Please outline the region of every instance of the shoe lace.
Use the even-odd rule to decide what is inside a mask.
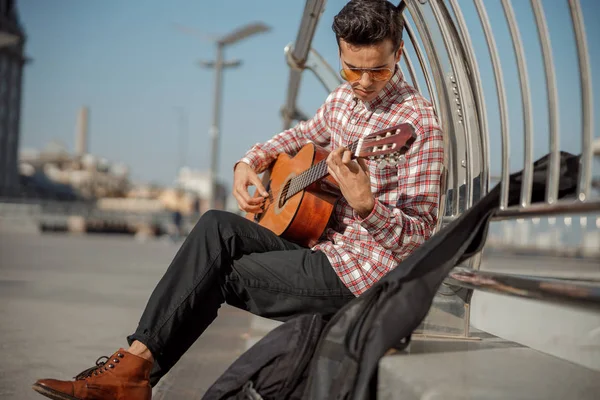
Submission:
[[[75,377],[76,380],[81,380],[89,377],[93,374],[99,370],[102,372],[105,370],[103,368],[109,358],[110,357],[104,356],[97,358],[96,364],[95,366],[87,369],[83,371],[76,376]]]
[[[119,363],[119,358],[123,358],[125,354],[117,353],[111,363],[106,366],[110,359],[110,358],[106,356],[102,356],[97,359],[96,365],[83,371],[73,378],[76,380],[82,380],[90,377],[94,374],[96,376],[107,371],[107,367],[111,369],[115,367],[114,363],[115,364]]]

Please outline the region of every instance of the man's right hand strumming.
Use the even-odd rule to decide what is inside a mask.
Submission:
[[[264,200],[268,195],[258,175],[249,165],[244,162],[240,162],[235,166],[234,173],[233,194],[237,201],[240,210],[252,213],[260,213],[264,204]],[[261,195],[261,197],[253,197],[249,194],[248,189],[249,186],[255,186],[258,191]]]

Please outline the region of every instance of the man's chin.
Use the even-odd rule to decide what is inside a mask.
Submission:
[[[377,94],[374,92],[366,92],[359,90],[354,90],[354,94],[355,94],[357,98],[364,102],[368,102],[374,99],[375,98]]]

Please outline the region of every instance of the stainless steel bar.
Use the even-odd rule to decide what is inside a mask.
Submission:
[[[570,214],[574,214],[592,212],[600,212],[600,200],[593,199],[585,202],[573,201],[558,201],[552,204],[540,203],[536,203],[532,204],[526,208],[514,207],[506,208],[497,212],[494,217],[494,220],[510,219],[549,215]]]
[[[408,69],[409,74],[410,74],[413,87],[420,93],[422,94],[420,86],[415,73],[414,66],[412,62],[410,57],[407,52],[404,52],[404,60]]]
[[[405,30],[408,35],[411,42],[420,65],[421,65],[427,87],[431,100],[436,112],[440,112],[438,99],[432,83],[432,78],[427,67],[424,56],[423,57],[423,52],[415,36],[412,28],[410,24],[405,19]]]
[[[436,1],[431,1],[430,3],[434,16],[442,34],[443,39],[447,52],[455,82],[459,97],[463,102],[466,97],[464,92],[465,88],[465,84],[461,80],[461,76],[458,72],[459,66],[459,61],[455,59],[455,53],[451,50],[457,44],[453,43],[453,38],[440,9],[440,4]],[[473,148],[470,126],[468,120],[470,119],[472,110],[467,107],[463,107],[463,120],[461,124],[464,133],[464,137],[466,152],[466,173],[465,192],[466,196],[465,203],[465,210],[469,209],[473,203],[473,177],[474,173],[473,162]]]
[[[285,130],[290,128],[294,118],[296,104],[296,100],[299,92],[299,88],[301,80],[302,72],[297,70],[291,69],[290,72],[287,91],[286,102],[282,109],[283,119],[284,121],[283,125],[283,129]]]
[[[525,55],[520,33],[512,4],[510,0],[502,0],[502,5],[508,25],[516,58],[519,78],[522,104],[522,111],[524,128],[524,157],[523,180],[521,187],[521,192],[520,203],[522,207],[528,206],[531,201],[533,174],[533,114],[531,104],[531,95],[529,85],[529,80]]]
[[[486,41],[491,58],[495,79],[500,115],[501,145],[502,161],[501,165],[502,171],[501,170],[502,179],[501,184],[500,209],[505,209],[508,204],[510,165],[510,150],[509,125],[507,108],[507,102],[504,87],[504,80],[498,51],[487,12],[481,0],[474,0],[475,5],[483,28]]]
[[[546,21],[542,5],[540,0],[531,0],[532,7],[536,22],[537,29],[543,57],[546,83],[548,93],[547,98],[548,103],[549,133],[550,166],[546,189],[546,203],[551,204],[557,201],[560,165],[559,152],[559,146],[560,142],[558,129],[559,125],[558,96],[556,82],[556,77],[548,27]]]
[[[307,58],[318,22],[326,3],[326,0],[307,0],[295,44],[291,59],[298,65],[294,66],[290,65],[291,68],[288,83],[286,101],[282,109],[283,119],[283,129],[290,129],[293,119],[293,117],[296,113],[296,102],[299,91],[299,88],[302,76],[302,68]]]
[[[593,282],[577,281],[522,275],[505,274],[494,272],[472,270],[458,267],[454,269],[446,279],[446,283],[472,289],[513,296],[571,305],[588,309],[600,310],[600,282]]]
[[[314,48],[311,48],[304,66],[313,72],[319,81],[321,82],[328,93],[334,91],[342,82],[341,77]]]
[[[591,191],[592,169],[592,161],[593,151],[592,147],[593,137],[593,101],[591,72],[588,48],[584,22],[579,0],[569,0],[569,4],[575,35],[579,67],[581,86],[582,116],[582,149],[580,178],[578,187],[579,197],[579,201],[586,201],[590,196]]]
[[[479,139],[481,146],[480,162],[481,164],[481,190],[482,194],[486,194],[489,189],[490,178],[489,165],[490,161],[489,154],[489,146],[488,135],[489,131],[487,119],[487,108],[486,106],[479,66],[473,50],[473,46],[470,34],[461,9],[458,5],[456,0],[449,0],[453,12],[456,17],[460,35],[464,44],[464,48],[472,75],[473,82],[472,86],[476,103],[478,109],[477,114],[480,126]]]
[[[449,108],[449,94],[445,82],[440,61],[432,42],[433,42],[430,32],[420,8],[422,6],[412,1],[406,4],[410,14],[415,20],[415,25],[423,41],[427,54],[431,61],[430,65],[436,86],[439,92],[435,92],[428,81],[428,86],[435,109],[440,121],[440,125],[446,130],[445,141],[450,140],[450,159],[453,164],[449,170],[452,175],[453,196],[452,201],[452,214],[456,216],[459,212],[459,187],[458,170],[460,167],[460,159],[458,155],[458,147],[456,139],[448,129],[451,129],[446,125],[451,123]],[[407,31],[412,42],[416,48],[420,48],[411,28],[409,23],[405,19]],[[426,66],[423,59],[424,71],[427,71]]]
[[[294,48],[293,57],[297,60],[303,60],[308,56],[319,19],[325,7],[326,0],[307,0]]]
[[[489,146],[488,135],[489,129],[487,123],[487,110],[479,68],[476,58],[474,54],[472,41],[461,9],[455,0],[449,0],[450,6],[456,18],[456,22],[458,27],[458,33],[462,42],[468,68],[471,73],[467,75],[471,82],[471,88],[473,93],[479,126],[478,134],[479,146],[480,184],[480,195],[486,194],[489,189],[490,171]],[[481,253],[478,253],[469,260],[469,267],[473,269],[479,269],[481,261]],[[470,313],[466,311],[465,326],[465,332],[469,332],[469,319]]]

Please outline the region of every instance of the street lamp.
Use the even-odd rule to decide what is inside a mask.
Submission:
[[[222,72],[224,68],[237,67],[241,65],[241,60],[224,61],[224,50],[226,46],[236,43],[253,35],[269,31],[269,27],[262,23],[252,23],[239,28],[224,36],[215,40],[216,46],[216,61],[200,61],[199,65],[206,68],[214,68],[215,72],[215,82],[213,104],[213,117],[209,132],[212,141],[211,152],[211,165],[210,169],[211,193],[209,208],[214,209],[216,205],[218,161],[220,132],[219,133],[221,110],[222,86]]]

